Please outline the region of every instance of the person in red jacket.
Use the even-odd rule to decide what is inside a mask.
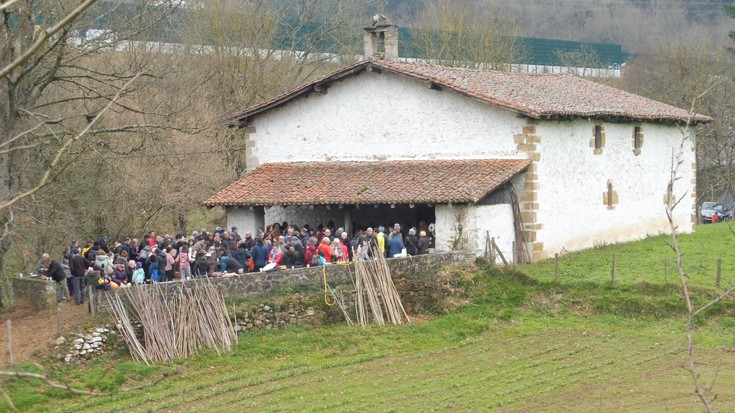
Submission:
[[[317,250],[318,253],[323,253],[324,256],[327,263],[331,263],[332,249],[331,251],[330,243],[330,239],[326,236],[324,236]]]

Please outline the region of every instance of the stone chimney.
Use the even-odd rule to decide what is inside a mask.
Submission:
[[[378,14],[373,17],[372,27],[364,27],[364,55],[365,59],[374,58],[382,58],[392,61],[398,59],[398,26],[391,24],[387,18],[380,14]]]

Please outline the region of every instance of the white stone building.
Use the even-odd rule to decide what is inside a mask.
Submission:
[[[395,61],[392,26],[366,31],[367,56],[371,54],[377,36],[385,36],[386,58],[371,58],[341,69],[270,100],[251,107],[231,118],[232,125],[241,128],[246,144],[248,174],[205,201],[204,205],[226,207],[228,224],[249,230],[275,222],[287,221],[299,225],[333,222],[338,226],[354,227],[375,224],[434,222],[437,250],[465,247],[483,253],[489,238],[493,238],[507,259],[541,260],[563,249],[570,251],[605,243],[623,242],[666,231],[668,224],[664,204],[673,156],[684,144],[683,159],[673,193],[685,197],[675,211],[675,219],[681,231],[692,231],[695,220],[695,161],[693,132],[685,140],[680,125],[711,121],[704,115],[689,116],[687,111],[571,75],[530,75],[464,69]]]

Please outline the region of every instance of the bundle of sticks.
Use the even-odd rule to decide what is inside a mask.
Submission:
[[[357,321],[361,326],[366,327],[369,322],[369,314],[376,324],[383,325],[388,321],[396,325],[411,322],[405,311],[398,293],[393,282],[387,262],[383,255],[372,250],[367,259],[363,259],[359,253],[354,254],[354,261],[355,274],[354,281],[356,294],[355,305]]]
[[[107,294],[106,296],[119,330],[129,347],[133,359],[147,363],[171,360],[175,358],[185,358],[195,354],[202,348],[210,348],[217,352],[230,351],[237,340],[237,336],[227,311],[222,294],[207,279],[189,285],[168,299],[164,291],[165,285],[157,284],[115,290],[117,294]],[[131,318],[139,322],[143,330],[143,344],[138,338]]]

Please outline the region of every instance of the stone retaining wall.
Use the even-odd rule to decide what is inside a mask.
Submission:
[[[323,267],[315,267],[274,271],[263,273],[249,273],[232,277],[212,278],[207,279],[222,292],[225,297],[232,296],[248,296],[282,289],[289,286],[302,285],[312,285],[321,286],[323,282],[324,271],[326,271],[327,281],[332,284],[348,283],[350,272],[354,271],[352,263],[343,265],[330,265]],[[448,264],[464,265],[473,264],[476,258],[472,252],[460,251],[448,253],[424,255],[406,258],[387,259],[387,262],[394,280],[402,277],[415,278],[423,273],[431,273]],[[203,280],[180,280],[173,282],[158,284],[165,287],[165,294],[169,297],[179,292],[181,288],[185,288]],[[97,311],[108,312],[109,307],[105,294],[116,294],[115,290],[104,291],[95,290],[94,298]],[[147,288],[146,285],[134,288]]]
[[[44,310],[50,308],[56,301],[56,282],[47,280],[41,280],[35,277],[25,277],[21,278],[13,278],[12,283],[13,295],[15,299],[24,298],[30,300],[34,307],[38,310]]]

